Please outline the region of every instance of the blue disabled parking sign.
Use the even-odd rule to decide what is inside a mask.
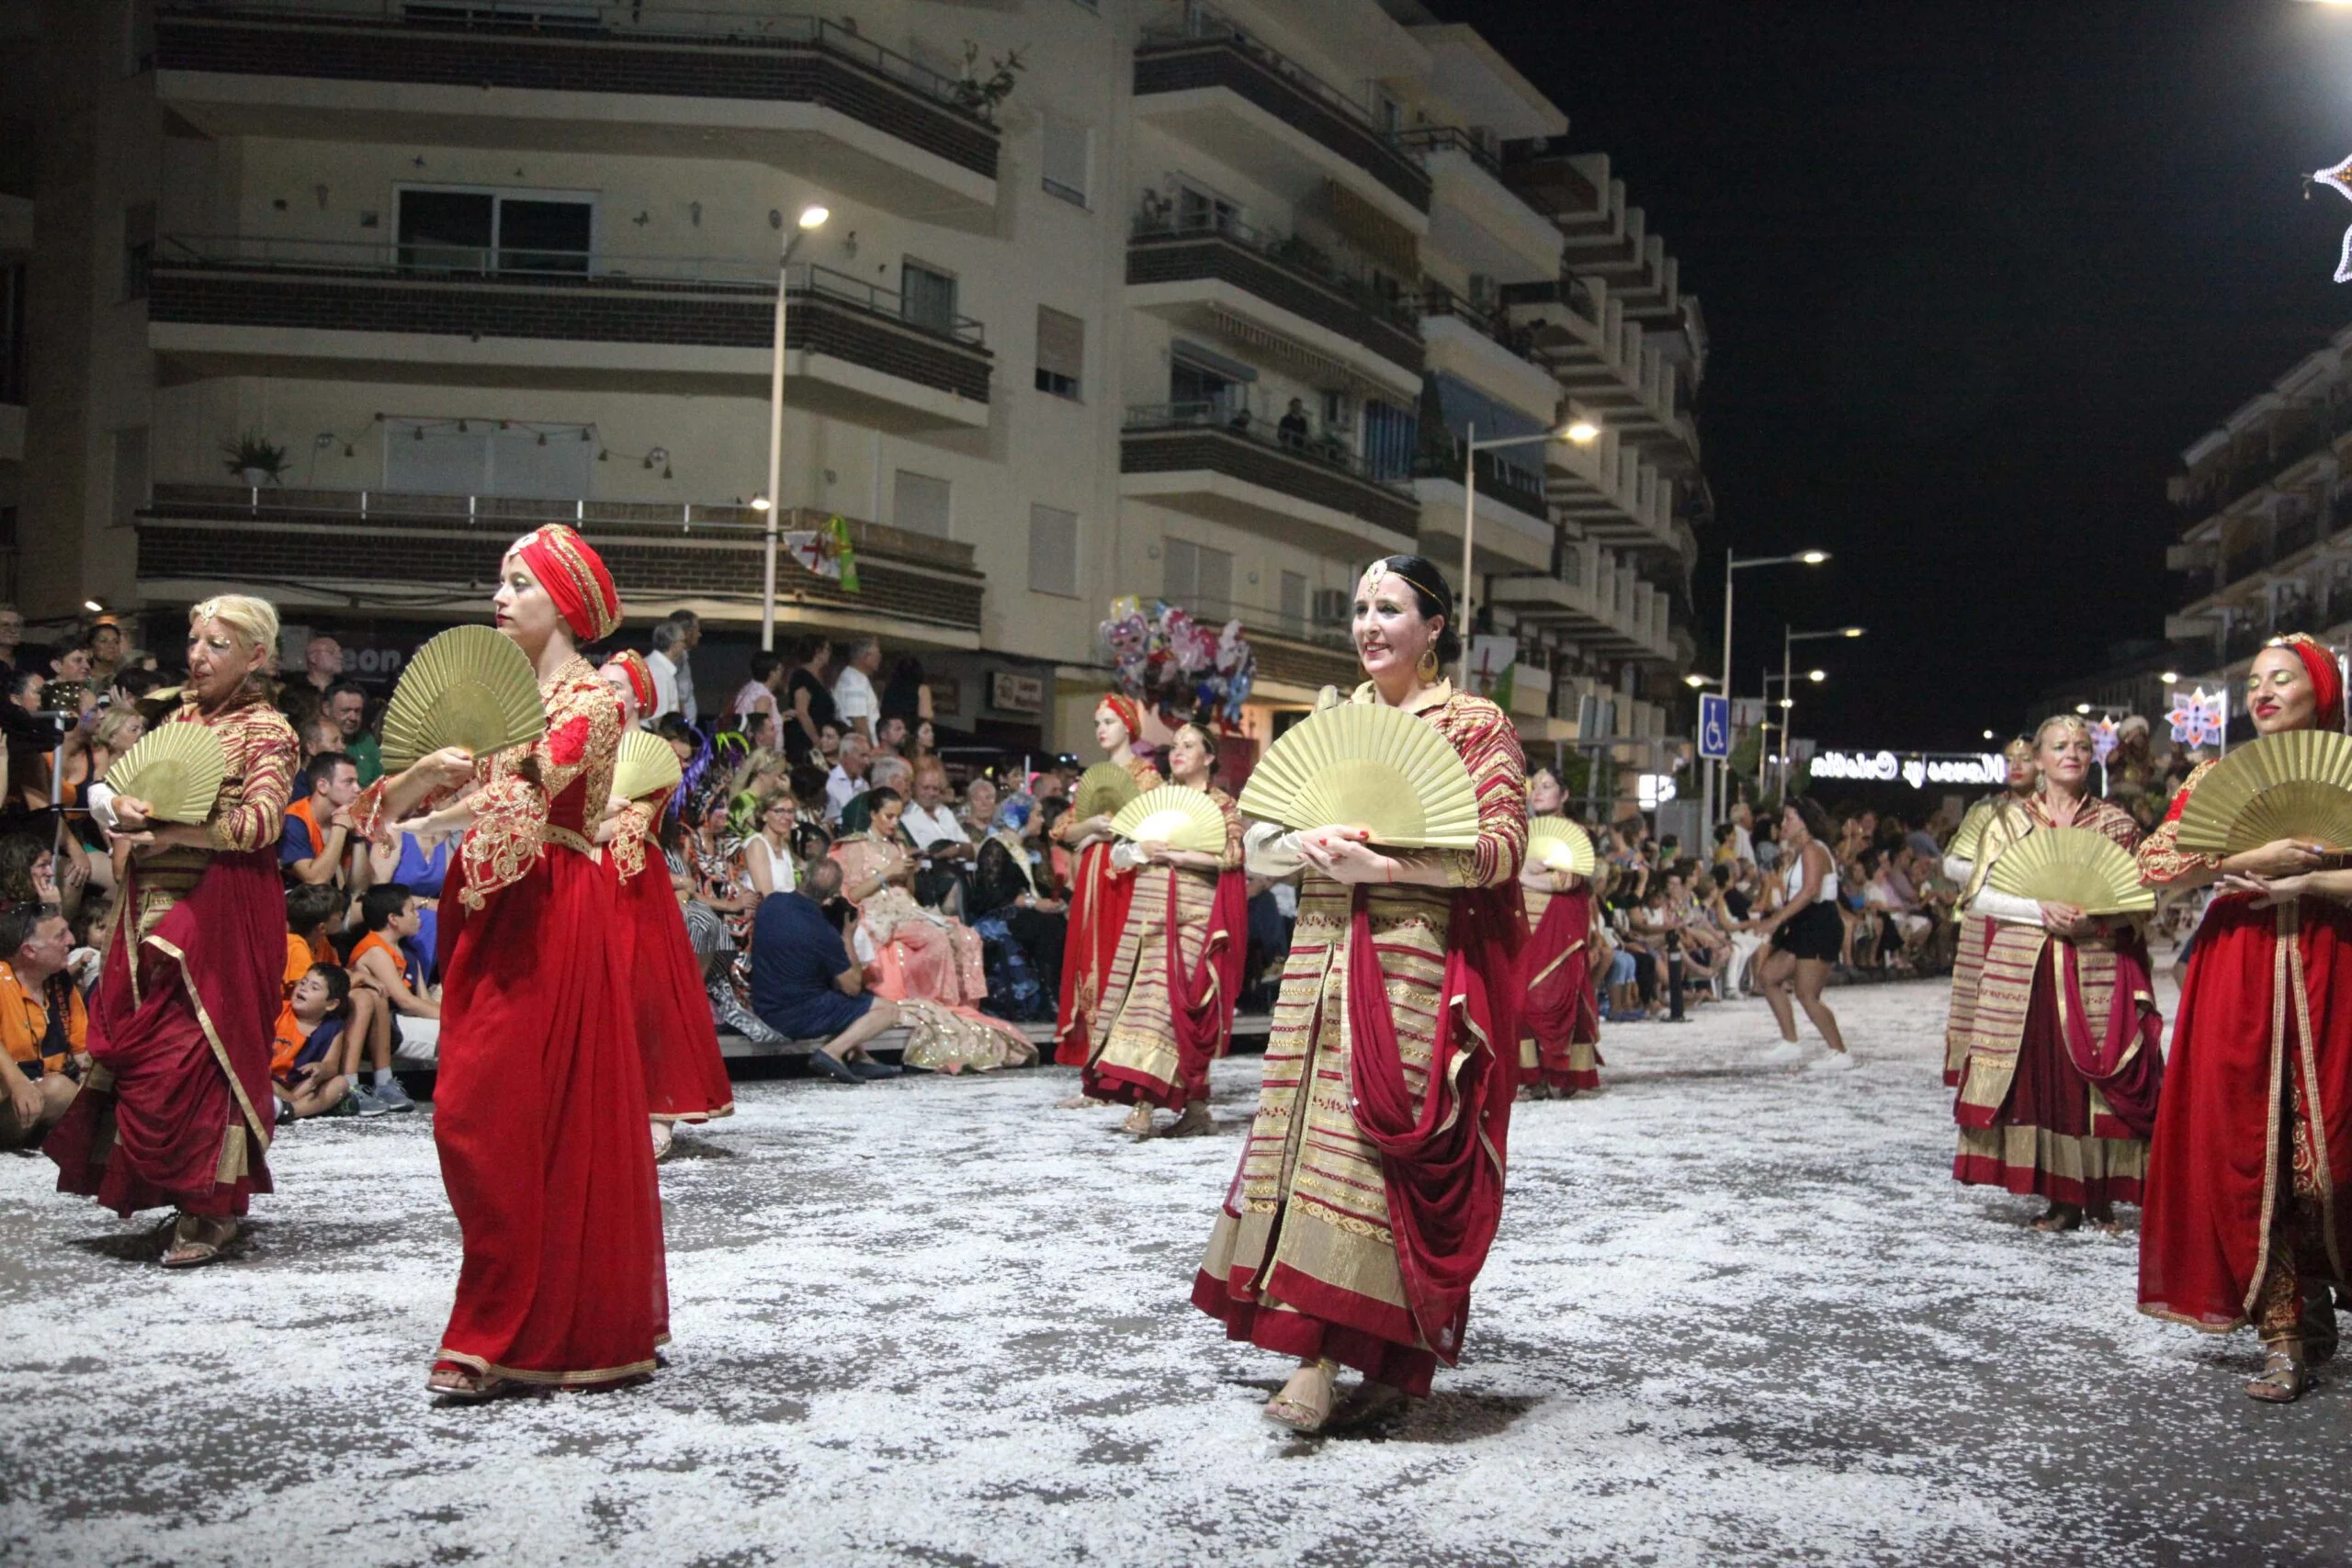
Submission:
[[[1729,703],[1726,696],[1717,694],[1702,694],[1699,697],[1698,753],[1703,759],[1721,761],[1727,760],[1730,748],[1730,726]]]

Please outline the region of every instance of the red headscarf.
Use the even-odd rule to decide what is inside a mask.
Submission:
[[[2315,728],[2341,731],[2346,728],[2344,680],[2335,652],[2306,633],[2293,633],[2268,640],[2267,647],[2284,648],[2295,653],[2304,666],[2315,691]]]
[[[1143,737],[1140,707],[1134,700],[1119,694],[1113,693],[1104,694],[1098,706],[1107,705],[1112,708],[1125,725],[1131,741],[1141,740]]]
[[[643,655],[634,649],[624,649],[608,660],[608,665],[619,665],[626,674],[638,712],[642,716],[651,712],[656,703],[658,694],[652,674]]]
[[[549,595],[577,638],[585,643],[609,636],[619,625],[623,611],[613,581],[598,554],[569,526],[555,525],[543,526],[515,541],[509,552],[520,556]]]

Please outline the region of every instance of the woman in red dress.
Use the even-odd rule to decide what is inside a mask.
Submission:
[[[487,1399],[523,1384],[581,1388],[616,1384],[650,1375],[668,1328],[662,1224],[636,1028],[627,943],[610,940],[625,922],[611,857],[593,840],[608,806],[623,715],[616,694],[576,652],[576,644],[611,635],[621,608],[602,560],[569,528],[548,525],[515,542],[503,563],[494,618],[537,669],[548,729],[534,744],[478,760],[459,750],[437,751],[376,786],[354,808],[373,836],[406,811],[471,784],[479,787],[409,829],[465,832],[445,888],[439,935],[444,987],[435,1128],[445,1183],[463,1235],[464,1257],[452,1314],[427,1384],[430,1392],[462,1402]]]
[[[665,859],[653,840],[672,791],[666,786],[633,802],[616,796],[598,839],[608,845],[620,879],[620,912],[632,948],[627,970],[633,976],[637,1027],[657,1163],[672,1151],[674,1122],[701,1122],[732,1114],[731,1086],[718,1041],[714,1017]],[[625,721],[631,724],[655,702],[653,676],[640,653],[625,649],[598,671],[622,698]]]
[[[1400,555],[1375,562],[1357,586],[1351,626],[1366,681],[1351,700],[1399,708],[1434,728],[1461,756],[1477,794],[1479,829],[1472,850],[1385,851],[1346,825],[1272,836],[1267,824],[1251,830],[1250,870],[1273,876],[1304,871],[1297,921],[1272,1020],[1257,1114],[1192,1292],[1194,1304],[1223,1322],[1229,1337],[1299,1359],[1296,1371],[1263,1411],[1270,1421],[1308,1432],[1330,1418],[1340,1364],[1365,1374],[1354,1418],[1367,1419],[1429,1390],[1436,1363],[1459,1359],[1471,1292],[1499,1218],[1517,1054],[1516,953],[1524,933],[1517,878],[1527,845],[1523,761],[1512,723],[1491,701],[1454,691],[1438,671],[1459,656],[1450,591],[1434,564]]]
[[[1063,1065],[1082,1067],[1091,1056],[1094,1019],[1132,900],[1135,877],[1112,866],[1110,857],[1114,843],[1108,816],[1098,815],[1081,820],[1072,810],[1053,826],[1052,839],[1078,857],[1072,885],[1068,942],[1064,952],[1055,1060]],[[1133,743],[1141,736],[1141,710],[1132,699],[1113,693],[1101,699],[1094,718],[1095,737],[1112,761],[1126,769],[1140,792],[1159,787],[1163,781],[1154,766],[1136,755]],[[1059,1103],[1066,1109],[1097,1102],[1081,1093]]]
[[[252,1194],[272,1190],[266,1158],[275,1120],[270,1069],[285,955],[285,917],[277,847],[299,748],[291,727],[270,705],[262,672],[277,642],[278,616],[266,601],[223,594],[191,610],[187,682],[170,723],[204,725],[220,739],[230,766],[211,816],[203,825],[151,823],[146,801],[117,795],[110,803],[111,830],[134,848],[115,906],[100,983],[92,998],[88,1044],[95,1065],[69,1111],[45,1142],[62,1190],[94,1197],[120,1214],[169,1204],[178,1211],[161,1262],[174,1268],[209,1264],[234,1237]]]
[[[1519,877],[1530,936],[1521,953],[1522,1038],[1520,1061],[1522,1098],[1566,1098],[1600,1088],[1600,1021],[1593,971],[1594,890],[1588,877],[1551,869],[1530,856]],[[1528,778],[1529,819],[1561,816],[1564,791],[1549,768],[1537,768]]]
[[[2195,935],[2150,1156],[2143,1225],[2139,1293],[2141,1311],[2218,1334],[2252,1323],[2262,1337],[2264,1367],[2245,1391],[2258,1401],[2291,1403],[2314,1384],[2308,1368],[2332,1357],[2337,1339],[2333,1294],[2352,1244],[2352,871],[2320,871],[2322,845],[2286,838],[2223,858],[2181,852],[2177,824],[2212,763],[2195,770],[2138,854],[2144,882],[2175,889],[2220,885]],[[2247,680],[2247,709],[2258,734],[2345,727],[2344,687],[2334,652],[2301,634],[2273,640],[2256,655]]]

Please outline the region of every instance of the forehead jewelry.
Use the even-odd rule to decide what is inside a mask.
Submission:
[[[1389,574],[1385,558],[1374,562],[1367,568],[1360,580],[1357,590],[1357,597],[1368,602],[1375,595],[1378,585],[1382,579]]]

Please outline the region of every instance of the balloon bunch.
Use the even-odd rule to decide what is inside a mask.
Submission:
[[[1204,717],[1229,728],[1238,724],[1254,681],[1255,659],[1238,619],[1216,630],[1196,622],[1187,610],[1156,600],[1147,605],[1134,595],[1114,599],[1098,634],[1110,654],[1123,693],[1151,708],[1170,724]]]

